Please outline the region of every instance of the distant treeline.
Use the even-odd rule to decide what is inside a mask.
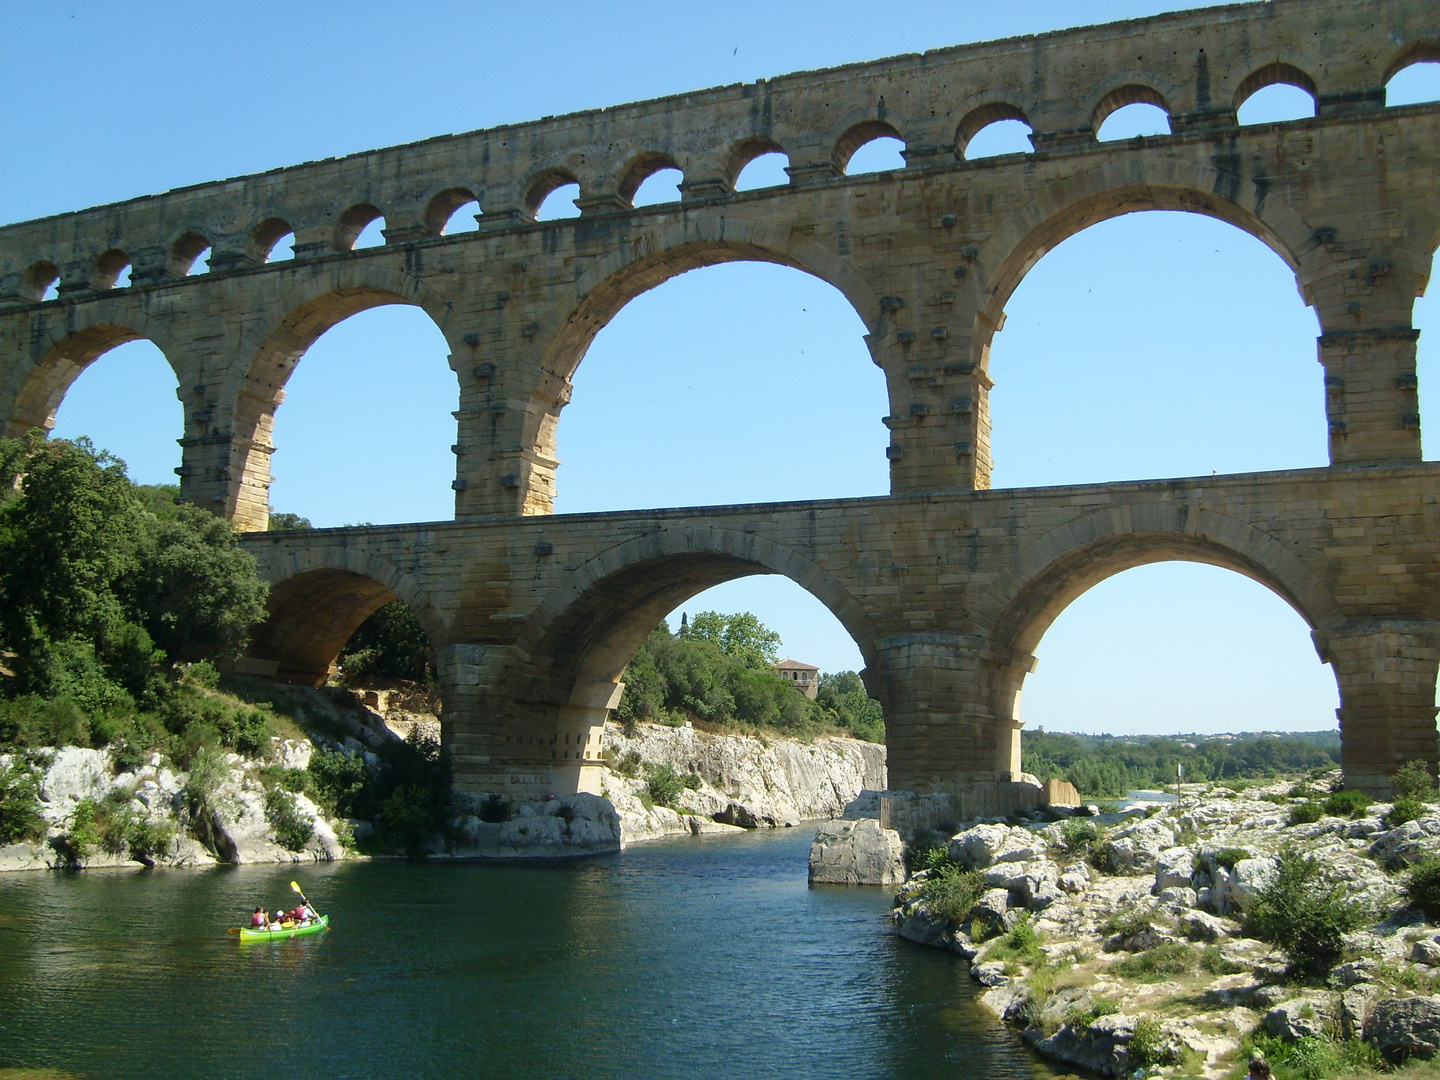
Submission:
[[[1025,733],[1022,740],[1023,770],[1041,779],[1060,778],[1075,784],[1083,796],[1094,798],[1120,797],[1130,790],[1159,788],[1176,783],[1177,766],[1183,766],[1185,782],[1260,779],[1336,766],[1340,756],[1338,732],[1313,732],[1226,739],[1197,737],[1195,743],[1168,738],[1127,738],[1050,733],[1039,730]]]

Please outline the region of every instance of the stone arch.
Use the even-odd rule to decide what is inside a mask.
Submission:
[[[637,236],[591,265],[575,284],[576,301],[562,327],[549,339],[540,367],[556,379],[541,389],[528,413],[521,443],[547,458],[554,458],[555,426],[569,392],[564,390],[597,333],[631,300],[683,272],[725,262],[744,261],[769,262],[802,270],[836,287],[845,295],[872,333],[878,305],[877,295],[851,265],[838,254],[807,237],[799,237],[787,228],[729,216],[717,219],[677,223]]]
[[[1085,114],[1089,117],[1092,133],[1097,135],[1104,122],[1113,112],[1131,104],[1148,104],[1161,108],[1169,117],[1172,112],[1169,102],[1175,97],[1174,89],[1153,72],[1128,71],[1112,75],[1091,92]]]
[[[349,252],[354,250],[355,244],[361,233],[374,221],[384,219],[384,212],[370,202],[360,202],[349,207],[338,218],[332,234],[332,246],[336,252]]]
[[[317,545],[289,551],[282,560],[270,561],[262,548],[250,547],[258,557],[261,576],[271,584],[267,619],[255,630],[247,655],[250,668],[289,681],[322,686],[334,660],[352,635],[371,614],[396,598],[404,601],[417,618],[434,648],[449,643],[449,626],[416,580],[385,558],[341,544],[324,544],[323,535],[316,535]]]
[[[1277,253],[1296,274],[1298,288],[1307,305],[1317,306],[1313,286],[1333,259],[1293,208],[1270,192],[1239,175],[1208,166],[1133,156],[1076,175],[1050,186],[1001,225],[975,256],[976,285],[981,294],[972,335],[973,361],[983,365],[992,335],[1003,322],[1004,306],[1027,272],[1049,251],[1089,226],[1126,213],[1150,210],[1186,211],[1217,218],[1250,233]]]
[[[787,153],[781,144],[771,137],[763,135],[753,135],[740,140],[731,146],[726,156],[722,171],[727,187],[733,190],[741,174],[752,161],[766,154],[773,153]]]
[[[1078,597],[1107,578],[1138,566],[1167,561],[1197,562],[1232,570],[1260,583],[1285,600],[1313,630],[1345,623],[1346,615],[1326,585],[1285,544],[1247,522],[1193,505],[1170,503],[1142,503],[1099,510],[1053,530],[1026,546],[990,585],[973,613],[978,630],[988,638],[992,664],[999,673],[990,689],[992,715],[1014,720],[1020,686],[1033,665],[1033,651],[1050,625]]]
[[[1017,100],[1007,95],[991,94],[967,107],[956,127],[955,138],[955,149],[960,156],[964,157],[967,146],[980,131],[994,123],[1006,120],[1017,120],[1032,126],[1024,106]]]
[[[231,433],[239,441],[238,473],[228,481],[234,491],[246,487],[268,490],[270,435],[275,410],[283,399],[283,387],[306,351],[321,335],[346,318],[372,308],[393,304],[409,304],[423,309],[443,333],[452,352],[457,348],[449,333],[449,305],[413,275],[363,262],[331,267],[325,273],[307,279],[270,308],[270,312],[246,334],[237,352],[240,361],[227,367],[224,385],[217,397],[223,417],[228,418]]]
[[[256,262],[262,264],[267,262],[277,243],[286,236],[295,233],[292,227],[285,219],[278,217],[270,217],[265,219],[251,231],[250,236],[252,243],[252,254]]]
[[[1420,41],[1413,42],[1401,49],[1386,68],[1380,85],[1387,85],[1394,76],[1404,69],[1416,63],[1431,62],[1440,62],[1440,39],[1425,39]]]
[[[196,260],[203,252],[211,247],[211,242],[200,230],[188,229],[181,233],[170,245],[166,268],[167,273],[175,277],[184,277],[190,275]]]
[[[837,170],[844,173],[856,151],[866,144],[881,138],[891,138],[906,142],[905,138],[895,126],[884,118],[869,118],[852,124],[836,139],[832,152],[832,159]]]
[[[1317,96],[1318,90],[1314,79],[1300,67],[1282,60],[1275,60],[1260,67],[1240,81],[1233,98],[1232,108],[1238,111],[1248,98],[1257,92],[1271,85],[1282,84],[1293,86],[1308,93],[1312,99]]]
[[[131,257],[121,248],[112,248],[100,255],[93,264],[89,284],[92,289],[99,292],[115,289],[120,276],[131,264]]]
[[[459,208],[471,202],[478,202],[478,197],[468,188],[457,186],[444,188],[427,201],[424,216],[424,222],[427,233],[434,236],[444,235],[448,224],[451,218]]]
[[[575,172],[563,166],[558,166],[545,169],[535,174],[523,186],[522,207],[526,220],[535,220],[539,212],[549,195],[558,189],[570,185],[577,185],[581,182]]]
[[[670,154],[657,151],[645,151],[634,156],[621,168],[617,181],[617,192],[628,205],[632,203],[642,184],[651,176],[657,172],[668,169],[680,169],[680,166]]]
[[[517,636],[516,649],[516,696],[559,704],[582,703],[577,695],[593,695],[593,687],[616,683],[635,652],[661,618],[685,599],[719,583],[745,576],[769,573],[786,576],[820,600],[854,639],[867,666],[877,663],[879,633],[869,613],[837,578],[799,552],[754,534],[709,527],[670,527],[633,538],[596,555],[567,576],[530,615]]]
[[[50,287],[58,282],[60,275],[59,266],[47,259],[41,259],[31,264],[25,271],[22,281],[22,295],[25,299],[35,302],[42,301]]]
[[[35,428],[52,430],[56,413],[69,387],[87,366],[115,347],[133,340],[148,339],[158,347],[180,383],[184,377],[176,362],[183,352],[163,324],[132,304],[117,298],[53,314],[37,314],[29,350],[31,365],[11,365],[16,381],[0,390],[0,416],[5,417],[5,434],[13,438]]]

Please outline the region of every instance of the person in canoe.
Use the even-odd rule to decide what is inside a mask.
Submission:
[[[257,905],[251,919],[251,927],[255,929],[262,929],[266,927],[268,921],[267,916],[263,907]]]

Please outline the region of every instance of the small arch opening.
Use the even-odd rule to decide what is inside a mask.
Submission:
[[[46,260],[42,260],[31,265],[25,273],[23,281],[24,294],[28,299],[39,301],[54,299],[58,296],[59,270],[55,264]]]
[[[335,227],[333,241],[335,249],[342,252],[383,245],[384,218],[382,212],[373,205],[366,203],[353,206],[342,214]]]
[[[441,192],[434,197],[427,208],[425,219],[427,231],[436,236],[448,236],[461,233],[478,231],[481,209],[476,196],[468,189],[456,187]]]
[[[92,287],[98,291],[128,287],[130,283],[130,257],[125,252],[118,249],[111,249],[100,256],[96,261],[92,275]]]
[[[1317,87],[1309,75],[1292,65],[1276,62],[1261,68],[1242,82],[1235,95],[1238,121],[1243,125],[1286,121],[1316,116],[1315,96]]]
[[[1434,43],[1411,50],[1407,58],[1387,81],[1385,88],[1387,106],[1400,106],[1440,101],[1440,43]]]
[[[261,223],[252,233],[256,255],[263,264],[294,258],[294,234],[290,225],[282,219],[272,218]]]
[[[836,163],[846,175],[889,171],[906,167],[903,152],[906,144],[894,127],[882,121],[868,121],[851,128],[837,143],[834,155]]]
[[[789,161],[788,156],[782,151],[774,150],[760,153],[746,162],[736,175],[733,186],[736,191],[753,190],[788,185],[791,179],[786,171]]]
[[[565,169],[552,169],[538,175],[530,184],[523,202],[526,211],[536,220],[552,220],[576,217],[580,212],[574,201],[580,195],[578,179]]]
[[[991,102],[971,110],[957,127],[956,144],[965,160],[970,160],[1007,154],[1030,152],[1033,148],[1030,139],[1031,129],[1026,116],[1020,108],[1007,102]]]
[[[1171,134],[1168,105],[1160,93],[1147,85],[1130,84],[1113,89],[1101,99],[1092,117],[1092,124],[1098,141],[1106,141]]]
[[[677,202],[681,199],[680,185],[684,178],[683,172],[676,167],[666,167],[653,172],[643,180],[632,196],[632,205],[637,206],[658,205]]]
[[[186,232],[172,246],[166,269],[171,276],[182,277],[205,273],[209,270],[208,259],[211,248],[210,242],[199,232]]]

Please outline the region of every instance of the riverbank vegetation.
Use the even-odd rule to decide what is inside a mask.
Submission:
[[[1022,769],[1043,781],[1052,778],[1070,781],[1087,798],[1116,798],[1136,789],[1160,789],[1177,783],[1177,769],[1182,769],[1185,782],[1265,780],[1334,768],[1339,764],[1339,731],[1232,737],[1159,738],[1053,734],[1040,729],[1024,733]]]
[[[874,742],[885,741],[881,704],[868,696],[860,678],[854,671],[821,675],[817,699],[812,701],[772,670],[781,640],[749,611],[733,614],[702,612],[674,634],[664,621],[647,638],[630,663],[624,678],[627,687],[616,711],[616,719],[629,725],[642,720],[678,725],[688,720],[710,726],[712,730],[770,730],[800,736],[837,732]]]

